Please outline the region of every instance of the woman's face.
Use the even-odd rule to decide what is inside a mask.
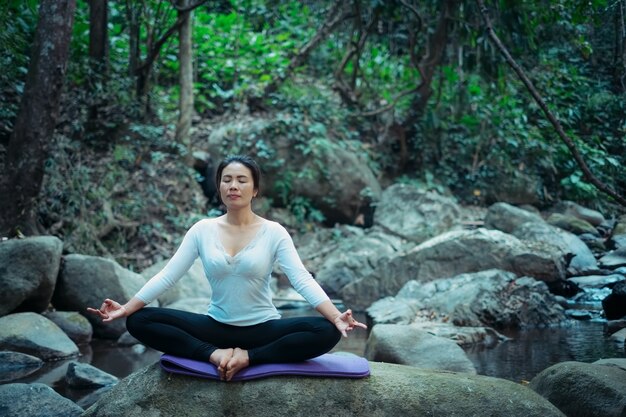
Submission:
[[[222,172],[220,182],[220,194],[222,202],[229,208],[235,208],[249,205],[252,199],[258,193],[254,183],[251,170],[241,163],[233,162],[226,166]]]

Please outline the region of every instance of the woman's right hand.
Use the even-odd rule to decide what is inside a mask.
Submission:
[[[128,312],[124,306],[113,300],[109,299],[105,299],[100,309],[95,309],[88,306],[87,311],[93,314],[97,315],[101,318],[103,322],[109,322],[129,315]]]

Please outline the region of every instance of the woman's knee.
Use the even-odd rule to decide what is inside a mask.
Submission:
[[[341,334],[334,324],[326,319],[322,318],[317,325],[318,329],[317,333],[319,334],[320,338],[328,343],[328,344],[333,346],[337,344],[341,338]]]
[[[126,318],[126,328],[130,334],[136,337],[137,332],[146,325],[149,321],[149,317],[151,314],[151,308],[145,307],[133,313]]]

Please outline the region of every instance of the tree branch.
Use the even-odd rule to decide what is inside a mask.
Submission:
[[[500,40],[494,31],[486,8],[484,4],[483,0],[477,0],[478,6],[486,26],[487,33],[489,37],[500,51],[508,63],[524,84],[536,102],[543,111],[561,139],[565,144],[569,150],[588,181],[599,190],[614,198],[619,204],[626,207],[626,199],[598,179],[591,171],[585,162],[572,139],[566,134],[560,123],[549,109],[529,78],[528,78],[523,70],[517,63]]]
[[[390,110],[394,108],[398,101],[403,97],[414,93],[418,91],[422,86],[423,82],[419,84],[419,85],[408,90],[406,90],[396,95],[392,100],[392,101],[385,106],[378,109],[363,113],[360,114],[360,116],[371,117]]]
[[[320,28],[315,35],[307,44],[300,48],[298,52],[291,60],[283,74],[267,85],[261,97],[266,97],[277,90],[280,85],[287,79],[296,68],[303,64],[311,52],[322,40],[326,38],[331,31],[344,19],[346,13],[338,13],[344,6],[344,0],[336,0],[328,12],[327,17],[324,23]]]
[[[176,9],[179,12],[183,13],[191,11],[208,2],[208,0],[201,0],[196,3],[183,7],[179,6],[175,1],[172,1],[172,7]]]
[[[410,10],[415,16],[417,20],[417,28],[416,32],[420,32],[422,30],[423,26],[423,20],[419,12],[414,6],[410,4],[405,0],[400,0],[400,3]]]
[[[185,13],[179,13],[176,21],[154,44],[143,63],[136,69],[136,74],[146,71],[154,62],[158,56],[162,47],[169,39],[173,34],[177,33],[186,18]],[[176,9],[182,12],[187,12],[191,11],[207,2],[209,0],[202,0],[192,5],[184,8],[176,7]]]

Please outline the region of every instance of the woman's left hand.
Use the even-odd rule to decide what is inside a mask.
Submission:
[[[334,319],[334,323],[337,329],[341,332],[344,337],[347,337],[347,332],[352,330],[356,327],[360,327],[364,329],[368,329],[366,325],[355,320],[352,315],[352,311],[349,309],[338,316]]]

